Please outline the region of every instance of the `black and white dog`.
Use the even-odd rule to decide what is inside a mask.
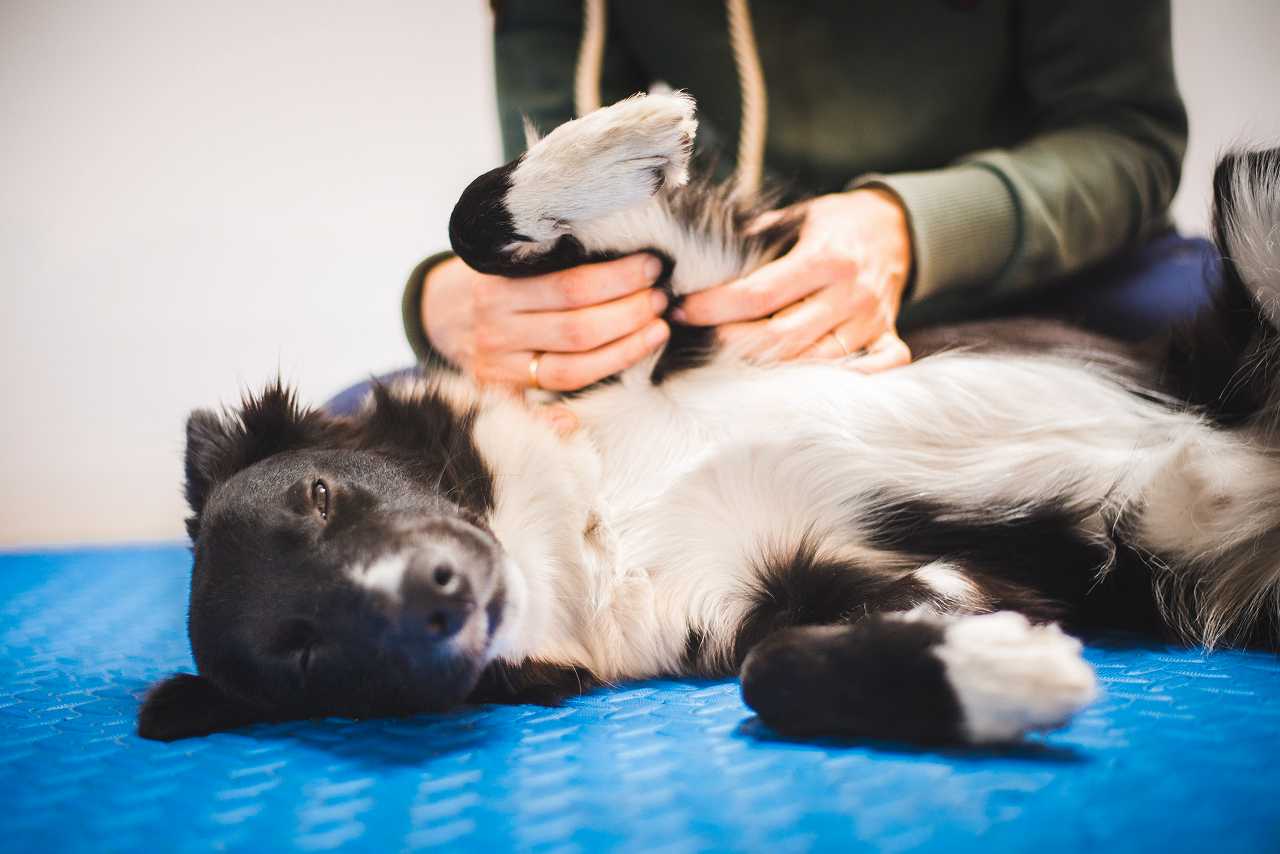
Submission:
[[[1132,348],[1045,323],[1020,320],[938,330],[911,340],[918,362],[874,377],[819,363],[752,364],[716,348],[703,331],[676,327],[664,353],[565,401],[582,426],[564,439],[521,403],[443,371],[375,390],[360,415],[340,418],[302,409],[276,384],[228,416],[197,410],[188,423],[186,470],[194,560],[188,628],[199,675],[177,675],[154,686],[140,710],[139,733],[166,741],[273,719],[414,714],[483,701],[552,702],[596,685],[663,675],[741,675],[746,702],[782,733],[940,741],[997,742],[1061,724],[1096,697],[1098,687],[1077,641],[1058,628],[1121,627],[1171,635],[1192,644],[1274,644],[1280,605],[1280,451],[1275,430],[1280,279],[1280,151],[1230,155],[1217,167],[1215,229],[1224,260],[1217,300],[1192,329],[1158,348]],[[722,192],[685,179],[695,125],[693,101],[679,94],[638,96],[559,127],[516,161],[478,178],[462,196],[450,225],[454,249],[475,269],[519,276],[646,249],[662,255],[675,297],[737,277],[786,251],[799,223],[748,235],[749,209]]]

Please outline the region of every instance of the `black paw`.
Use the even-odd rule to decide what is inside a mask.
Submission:
[[[788,736],[852,736],[920,742],[946,742],[960,739],[961,708],[947,681],[943,664],[929,652],[941,641],[942,631],[936,624],[873,617],[852,626],[789,628],[769,636],[748,654],[741,672],[744,701],[774,730]]]

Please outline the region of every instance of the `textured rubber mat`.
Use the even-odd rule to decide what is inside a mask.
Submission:
[[[177,547],[0,556],[0,791],[7,802],[0,816],[0,849],[18,851],[419,849],[568,851],[627,850],[797,850],[1280,851],[1280,664],[1274,656],[1112,645],[1088,650],[1106,685],[1106,697],[1069,728],[1013,749],[924,751],[891,745],[787,742],[774,738],[744,707],[732,682],[656,682],[603,691],[558,708],[484,707],[436,717],[361,723],[338,720],[267,726],[167,745],[141,741],[132,732],[138,698],[152,679],[192,667],[183,630],[188,553]]]

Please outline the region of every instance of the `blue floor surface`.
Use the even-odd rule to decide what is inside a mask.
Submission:
[[[7,802],[0,818],[0,851],[427,849],[565,851],[839,850],[1034,851],[1134,850],[1234,852],[1280,850],[1280,664],[1275,656],[1111,645],[1087,651],[1105,683],[1106,697],[1068,728],[1012,750],[928,751],[885,745],[784,742],[769,735],[742,704],[734,682],[654,682],[599,692],[558,709],[485,707],[438,717],[359,723],[338,720],[269,726],[167,745],[142,741],[132,733],[138,699],[151,680],[191,666],[184,630],[187,552],[178,546],[0,555],[0,793]]]

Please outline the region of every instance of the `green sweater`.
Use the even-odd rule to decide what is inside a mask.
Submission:
[[[971,314],[974,307],[1086,268],[1168,227],[1166,212],[1178,183],[1186,138],[1186,117],[1172,69],[1169,3],[1158,0],[898,0],[891,2],[822,2],[818,0],[753,0],[750,9],[768,96],[765,176],[805,196],[870,184],[888,187],[900,197],[908,213],[914,248],[913,288],[903,321]],[[609,103],[660,82],[688,91],[699,101],[699,152],[731,168],[739,131],[740,93],[723,4],[705,0],[613,0],[608,6],[600,101]],[[572,118],[574,72],[583,31],[582,0],[505,0],[496,4],[495,49],[498,101],[506,158],[523,151],[522,115],[544,131]],[[424,345],[417,308],[419,296],[411,279],[405,302],[406,327],[420,354]]]

